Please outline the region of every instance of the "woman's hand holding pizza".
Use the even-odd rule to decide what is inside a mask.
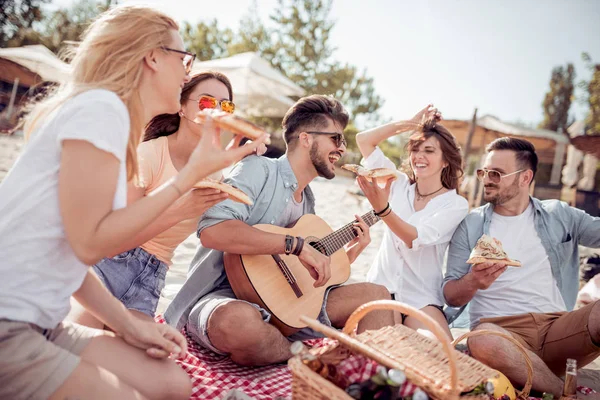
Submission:
[[[386,185],[383,189],[378,185],[376,181],[369,182],[364,176],[358,176],[357,181],[359,186],[369,201],[375,212],[380,212],[387,206],[390,195],[391,184],[393,183],[393,179],[388,179]]]
[[[172,214],[177,216],[180,221],[199,217],[211,207],[223,201],[229,197],[228,194],[217,189],[209,188],[198,188],[190,191],[178,199],[171,207]]]

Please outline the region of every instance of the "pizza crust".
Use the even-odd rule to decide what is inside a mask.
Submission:
[[[520,267],[522,265],[520,261],[508,259],[496,259],[481,257],[472,257],[467,260],[467,264],[477,264],[489,262],[487,263],[493,263],[501,265]]]
[[[379,184],[385,184],[389,179],[396,180],[397,178],[397,171],[391,169],[383,168],[367,169],[359,165],[353,164],[344,164],[341,168],[352,172],[360,176],[364,176],[370,183],[374,180]]]
[[[470,257],[467,261],[468,264],[478,264],[487,262],[509,266],[521,267],[521,261],[509,259],[502,247],[502,243],[497,239],[484,234],[477,242],[470,255]]]
[[[230,199],[237,202],[249,205],[253,205],[253,203],[249,196],[239,189],[223,182],[221,182],[210,180],[203,180],[194,185],[194,188],[212,188],[217,189],[228,194]]]
[[[197,114],[197,119],[204,123],[210,118],[217,127],[254,140],[258,139],[263,135],[268,133],[263,128],[241,117],[218,110],[203,110]],[[271,144],[270,137],[268,137],[264,144]]]

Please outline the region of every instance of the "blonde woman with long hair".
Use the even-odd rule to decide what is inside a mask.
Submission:
[[[166,356],[183,357],[187,348],[184,337],[169,326],[135,318],[120,302],[109,293],[88,267],[105,257],[139,246],[137,235],[198,181],[252,152],[261,142],[225,151],[219,148],[215,131],[208,127],[188,161],[175,177],[152,195],[126,206],[127,182],[136,179],[138,167],[136,150],[146,124],[158,114],[178,112],[181,89],[188,80],[194,56],[184,50],[176,22],[162,13],[148,7],[126,6],[109,10],[91,24],[73,55],[69,78],[55,93],[35,107],[24,126],[30,142],[0,186],[0,365],[0,398],[78,398],[95,399],[188,398],[191,391],[189,377]],[[71,296],[116,334],[65,322]]]

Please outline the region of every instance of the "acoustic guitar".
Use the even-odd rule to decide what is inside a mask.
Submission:
[[[314,288],[314,280],[295,255],[243,255],[224,253],[224,266],[228,279],[237,298],[258,304],[272,314],[271,321],[286,337],[307,326],[300,319],[301,314],[316,319],[320,312],[323,304],[325,291],[329,287],[346,282],[350,275],[350,262],[343,247],[357,236],[353,228],[353,221],[334,232],[325,221],[313,214],[306,214],[299,219],[293,227],[284,228],[266,224],[255,225],[254,227],[263,231],[285,235],[305,237],[305,246],[310,245],[323,254],[331,257],[331,277],[325,286]],[[373,211],[361,216],[368,226],[375,224],[379,219]]]

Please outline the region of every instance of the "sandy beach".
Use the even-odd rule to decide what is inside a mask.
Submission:
[[[339,175],[331,181],[320,178],[316,179],[311,185],[316,197],[316,213],[321,217],[335,230],[353,220],[355,214],[361,215],[371,210],[368,201],[362,196],[356,195],[358,188],[353,178]],[[185,280],[190,262],[194,255],[198,244],[198,240],[195,235],[191,235],[175,250],[174,263],[167,275],[166,286],[163,291],[157,312],[162,313]],[[357,282],[364,281],[366,274],[372,263],[381,243],[384,225],[379,222],[370,229],[371,243],[358,258],[352,266],[351,276],[349,282]],[[23,138],[18,136],[1,136],[0,137],[0,182],[17,158],[23,146]],[[579,372],[579,383],[600,391],[600,358]],[[463,332],[463,329],[453,330],[455,337]]]

